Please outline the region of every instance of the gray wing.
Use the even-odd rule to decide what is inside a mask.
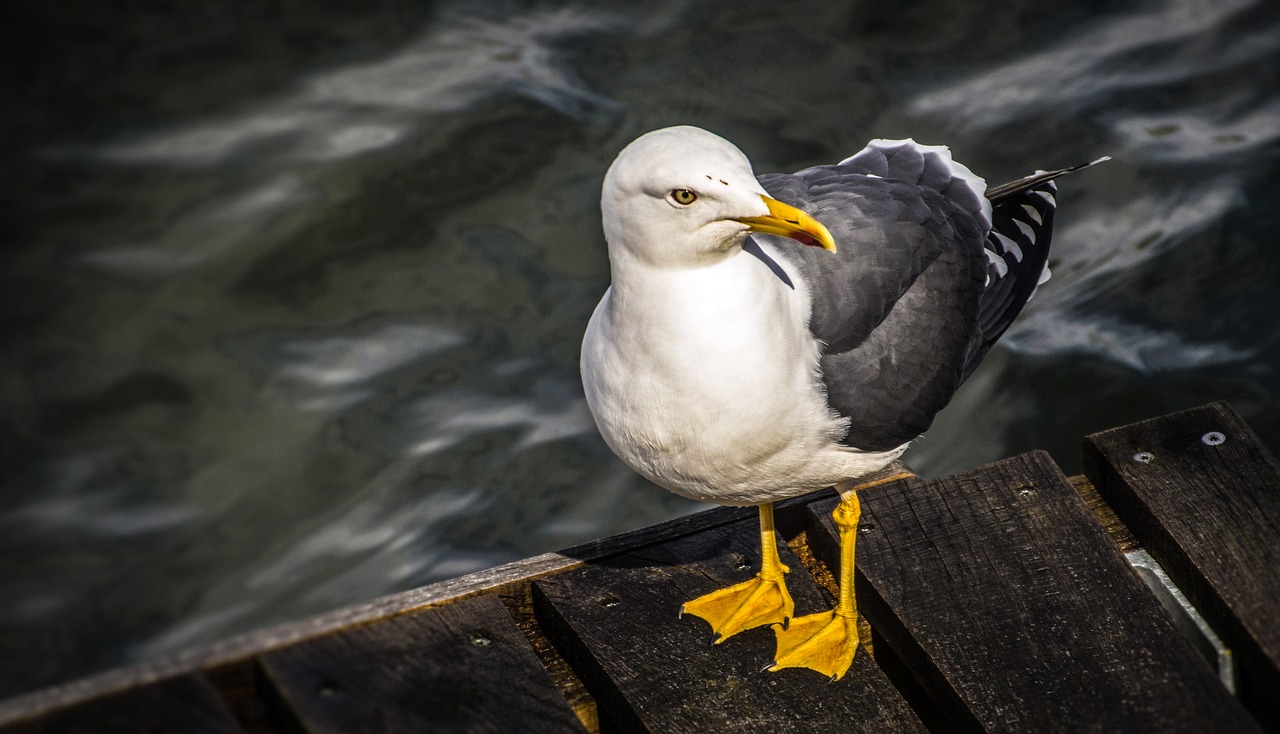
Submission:
[[[830,229],[839,249],[837,253],[782,242],[777,249],[797,266],[812,295],[811,333],[825,344],[820,364],[830,406],[852,423],[843,443],[864,450],[885,450],[902,445],[923,433],[958,388],[984,340],[979,319],[989,263],[985,248],[987,225],[979,198],[967,187],[958,193],[946,163],[911,155],[912,150],[890,152],[888,163],[878,171],[856,157],[843,165],[814,167],[793,175],[761,175],[761,183],[773,197],[810,212]]]

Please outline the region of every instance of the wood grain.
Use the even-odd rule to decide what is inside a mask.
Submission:
[[[833,685],[814,671],[796,669],[767,673],[760,670],[772,661],[775,649],[773,632],[768,628],[753,629],[712,647],[710,626],[696,617],[676,618],[683,601],[749,577],[759,564],[758,526],[753,519],[613,557],[534,582],[535,610],[544,629],[593,692],[604,715],[623,730],[668,732],[923,731],[921,724],[867,654],[860,652],[847,676]],[[779,553],[793,572],[787,577],[798,615],[822,610],[831,606],[785,545]]]
[[[1242,699],[1269,728],[1280,729],[1280,562],[1280,462],[1260,444],[1250,429],[1224,402],[1213,404],[1089,436],[1085,443],[1085,470],[1109,503],[1234,653],[1238,666],[1238,685]]]
[[[860,608],[880,635],[961,729],[984,731],[1157,731],[1161,732],[1254,731],[1257,726],[1219,683],[1213,671],[1178,631],[1048,455],[1036,452],[941,480],[907,480],[862,492],[863,512],[858,554]],[[812,504],[811,546],[828,563],[834,558],[834,531],[828,515],[835,502]]]
[[[550,552],[324,613],[313,617],[223,639],[216,642],[137,665],[116,669],[0,701],[0,727],[95,698],[187,673],[242,663],[260,652],[277,649],[359,625],[485,593],[523,593],[518,587],[544,576],[579,567],[594,560],[756,516],[754,508],[720,507],[585,543],[557,552]],[[801,524],[800,515],[804,504],[814,498],[831,495],[830,489],[776,504],[778,528],[785,533]]]
[[[580,723],[497,597],[484,595],[444,607],[363,626],[263,655],[260,663],[306,732],[516,732],[562,732],[583,731]]]

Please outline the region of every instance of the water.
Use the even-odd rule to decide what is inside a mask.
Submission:
[[[1272,448],[1280,448],[1280,175],[1280,12],[1267,0],[1154,1],[1134,4],[942,3],[779,6],[765,3],[570,4],[384,2],[374,9],[199,4],[159,16],[112,4],[13,13],[1,44],[8,69],[0,201],[7,205],[0,430],[0,695],[6,695],[699,510],[635,477],[603,447],[583,403],[576,365],[580,334],[608,278],[597,203],[600,178],[615,152],[642,131],[675,123],[700,124],[737,142],[763,172],[838,160],[877,135],[945,144],[992,183],[1110,153],[1115,161],[1062,182],[1052,281],[910,456],[921,472],[937,475],[1040,447],[1075,472],[1083,433],[1218,399],[1229,399]]]

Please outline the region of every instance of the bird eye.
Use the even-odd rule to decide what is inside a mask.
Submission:
[[[672,200],[681,205],[686,206],[690,205],[696,201],[698,197],[696,193],[687,189],[675,189],[670,192],[670,196]]]

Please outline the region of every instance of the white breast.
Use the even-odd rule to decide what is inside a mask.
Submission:
[[[582,371],[587,400],[605,441],[629,466],[659,485],[684,496],[725,504],[756,504],[820,488],[882,466],[900,453],[868,455],[837,444],[848,424],[829,410],[817,371],[820,345],[808,332],[809,297],[798,274],[789,271],[791,288],[753,256],[741,252],[709,267],[666,270],[629,266],[624,281],[617,278],[594,312],[583,343]]]

